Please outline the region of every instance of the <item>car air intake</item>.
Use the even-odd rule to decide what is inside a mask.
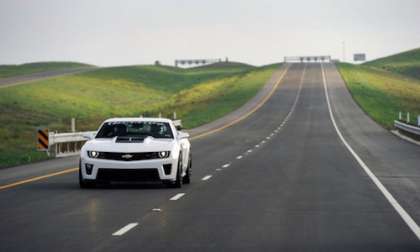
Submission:
[[[171,172],[172,168],[172,164],[164,164],[163,166],[165,174],[165,175],[169,175]]]
[[[159,181],[160,179],[159,174],[157,169],[104,169],[100,168],[99,170],[98,168],[97,180],[102,181]]]

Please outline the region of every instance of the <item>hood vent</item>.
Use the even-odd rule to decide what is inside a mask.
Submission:
[[[117,138],[115,142],[118,143],[141,143],[143,142],[145,138],[143,137],[132,137],[124,136],[121,136],[117,137]]]

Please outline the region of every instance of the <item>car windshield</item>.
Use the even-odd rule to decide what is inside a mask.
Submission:
[[[173,138],[173,134],[171,129],[169,123],[165,122],[150,122],[147,121],[143,122],[105,122],[97,134],[95,138],[103,138],[126,137],[134,137],[145,138],[149,136],[156,138],[164,138],[171,139]]]

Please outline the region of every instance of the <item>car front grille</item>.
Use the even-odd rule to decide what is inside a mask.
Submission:
[[[108,181],[141,181],[139,182],[146,181],[159,181],[160,179],[159,174],[157,169],[150,168],[146,169],[107,169],[99,168],[98,171],[97,176],[97,180]]]
[[[96,158],[103,159],[111,160],[124,161],[138,161],[142,160],[159,159],[158,153],[156,152],[151,152],[131,153],[127,153],[107,152],[100,152],[99,156]]]

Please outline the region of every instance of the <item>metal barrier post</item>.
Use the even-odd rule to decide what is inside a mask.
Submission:
[[[75,118],[71,118],[71,132],[76,132],[76,125]]]

